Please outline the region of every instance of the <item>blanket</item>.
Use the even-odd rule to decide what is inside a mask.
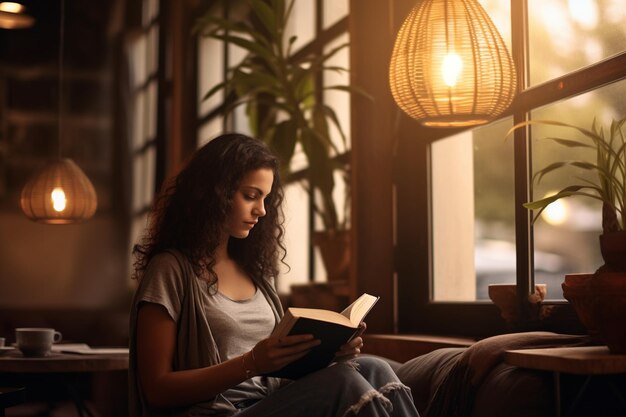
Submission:
[[[486,376],[503,360],[505,350],[573,346],[581,346],[591,344],[588,336],[558,334],[550,332],[527,332],[494,336],[477,342],[459,354],[452,358],[453,363],[448,365],[445,373],[438,385],[433,396],[424,413],[425,417],[470,417],[472,412],[476,393]]]

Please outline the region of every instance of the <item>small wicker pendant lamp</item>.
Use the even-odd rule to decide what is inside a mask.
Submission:
[[[61,138],[63,133],[62,88],[65,1],[61,0],[60,23],[59,72],[59,103],[58,142],[59,154],[58,159],[50,163],[32,177],[23,188],[21,193],[20,204],[23,211],[28,218],[39,223],[56,224],[66,224],[82,222],[92,217],[96,210],[97,200],[95,189],[87,177],[77,165],[69,159],[61,158]]]
[[[396,38],[390,65],[390,86],[395,101],[402,110],[425,126],[438,127],[459,127],[483,124],[492,120],[505,111],[511,103],[516,92],[516,73],[514,63],[500,35],[490,18],[477,0],[424,0],[414,7],[404,22]]]
[[[33,177],[24,187],[21,194],[21,208],[28,218],[41,223],[58,224],[78,223],[92,217],[97,207],[97,199],[95,189],[84,173],[72,160],[64,158],[51,163]]]

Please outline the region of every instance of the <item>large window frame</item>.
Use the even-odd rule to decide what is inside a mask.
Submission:
[[[452,129],[436,130],[417,127],[415,122],[403,118],[400,124],[394,181],[397,192],[396,214],[397,224],[396,251],[398,330],[403,333],[421,332],[475,336],[486,336],[510,330],[499,316],[499,310],[490,302],[432,302],[432,230],[429,146],[437,140],[458,132]],[[519,93],[510,109],[503,117],[512,116],[515,124],[527,120],[531,110],[599,88],[626,78],[626,49],[616,55],[541,84],[528,87],[528,25],[527,0],[511,0],[512,54],[517,66]],[[530,130],[520,129],[514,133],[516,280],[518,291],[518,305],[522,319],[516,330],[537,329],[537,323],[531,323],[526,298],[534,287],[533,232],[530,212],[521,205],[531,199],[531,179],[532,167]],[[552,319],[539,324],[540,328],[557,331],[583,331],[568,303],[552,301],[554,308]],[[401,174],[411,172],[410,176]]]

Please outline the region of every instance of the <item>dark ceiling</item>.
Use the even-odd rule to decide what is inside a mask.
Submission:
[[[0,29],[0,65],[5,66],[29,67],[42,65],[49,66],[57,63],[59,50],[60,0],[22,0],[21,3],[26,6],[26,13],[35,19],[34,26],[24,29]],[[64,65],[78,69],[91,69],[100,68],[105,64],[107,57],[107,35],[112,6],[117,2],[110,0],[65,0],[65,42]]]
[[[112,78],[115,40],[111,34],[110,22],[115,5],[123,4],[125,0],[65,0],[65,35],[62,79],[58,73],[59,54],[60,0],[20,0],[26,7],[26,13],[35,19],[34,26],[24,29],[0,29],[0,209],[18,210],[18,195],[26,180],[49,160],[58,155],[71,158],[83,169],[97,189],[101,209],[106,207],[111,187],[111,168],[113,164],[112,115]],[[59,131],[61,113],[65,121],[62,132]],[[63,86],[59,91],[60,80]]]

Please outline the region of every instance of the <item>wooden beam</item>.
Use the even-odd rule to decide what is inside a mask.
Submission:
[[[353,233],[351,269],[354,296],[366,292],[380,296],[381,300],[368,317],[368,329],[380,332],[393,332],[395,325],[394,303],[393,194],[392,173],[394,138],[392,120],[394,105],[388,83],[388,65],[393,45],[392,12],[392,0],[352,0],[350,5],[351,69],[352,83],[366,91],[373,99],[354,94],[351,99],[352,129],[352,223]]]

